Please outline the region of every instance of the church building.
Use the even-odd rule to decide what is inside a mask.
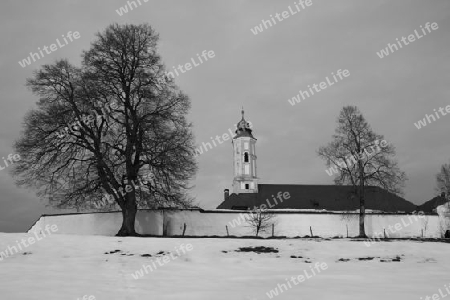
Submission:
[[[230,209],[245,210],[259,208],[273,199],[281,193],[288,193],[291,197],[270,207],[272,209],[309,209],[331,211],[347,211],[359,209],[359,198],[354,194],[352,186],[324,185],[284,184],[261,184],[258,177],[256,147],[257,141],[249,124],[246,120],[242,109],[242,118],[237,124],[236,134],[232,140],[234,174],[231,195],[229,189],[224,189],[224,200],[216,209]],[[379,187],[369,185],[365,192],[365,204],[366,210],[389,212],[411,212],[417,209],[416,205]]]

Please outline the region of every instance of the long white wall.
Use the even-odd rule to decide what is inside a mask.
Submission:
[[[185,235],[194,236],[227,236],[226,225],[230,235],[239,236],[253,235],[252,229],[243,220],[243,212],[221,210],[213,211],[187,210],[140,210],[136,217],[135,228],[138,233],[162,236],[169,236],[182,235],[185,223],[186,229]],[[275,218],[274,235],[292,237],[310,235],[310,226],[314,236],[327,237],[347,237],[347,229],[350,237],[357,236],[359,232],[358,221],[358,214],[346,215],[338,213],[286,212],[277,212]],[[437,215],[424,215],[420,216],[400,214],[366,214],[365,223],[366,234],[370,237],[376,237],[383,236],[385,231],[387,236],[392,237],[441,237],[450,224],[446,219]],[[57,233],[64,234],[95,235],[103,235],[112,236],[116,234],[120,228],[122,221],[122,212],[113,212],[109,213],[96,213],[53,215],[43,215],[28,232],[38,231],[48,225],[58,225]],[[260,236],[271,236],[271,228],[268,232]]]

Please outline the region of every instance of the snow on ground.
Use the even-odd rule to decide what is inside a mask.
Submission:
[[[267,294],[279,284],[286,283],[285,278],[301,275],[306,271],[310,277],[286,290],[274,299],[323,299],[344,300],[359,299],[410,300],[433,295],[450,283],[450,243],[407,241],[378,242],[368,247],[361,241],[341,240],[315,240],[299,239],[277,240],[186,238],[128,238],[93,236],[57,235],[53,234],[25,248],[21,252],[5,258],[0,263],[0,300],[60,300],[81,298],[85,295],[94,295],[96,300],[179,299],[238,300],[269,299]],[[0,233],[0,252],[15,246],[20,239],[35,236],[31,234],[12,234]],[[236,252],[237,248],[263,246],[278,249],[277,253]],[[152,265],[158,268],[137,280],[131,276],[145,264]],[[160,251],[173,253],[160,267],[154,262]],[[311,269],[315,262],[326,263],[328,268],[313,276]],[[191,244],[193,249],[182,254],[180,244]],[[146,258],[143,254],[153,255]]]

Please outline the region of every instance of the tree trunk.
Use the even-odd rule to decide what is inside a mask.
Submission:
[[[362,238],[367,238],[366,234],[365,233],[365,222],[364,224],[365,215],[364,196],[360,196],[360,204],[359,223],[359,237]]]
[[[137,207],[135,199],[135,195],[133,191],[125,195],[125,202],[123,206],[121,206],[123,219],[122,225],[119,231],[116,236],[135,236],[139,235],[135,232],[135,220],[137,212]]]
[[[360,201],[359,223],[359,238],[367,238],[366,234],[365,233],[365,225],[364,221],[365,217],[365,209],[364,188],[364,169],[362,165],[361,161],[359,161],[360,175],[359,195]]]

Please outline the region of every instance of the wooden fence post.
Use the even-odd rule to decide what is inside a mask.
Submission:
[[[227,225],[226,224],[225,228],[226,226],[227,236],[229,236],[229,233]]]
[[[272,224],[272,237],[274,237],[274,224]]]
[[[313,236],[312,227],[310,226],[311,239]]]

